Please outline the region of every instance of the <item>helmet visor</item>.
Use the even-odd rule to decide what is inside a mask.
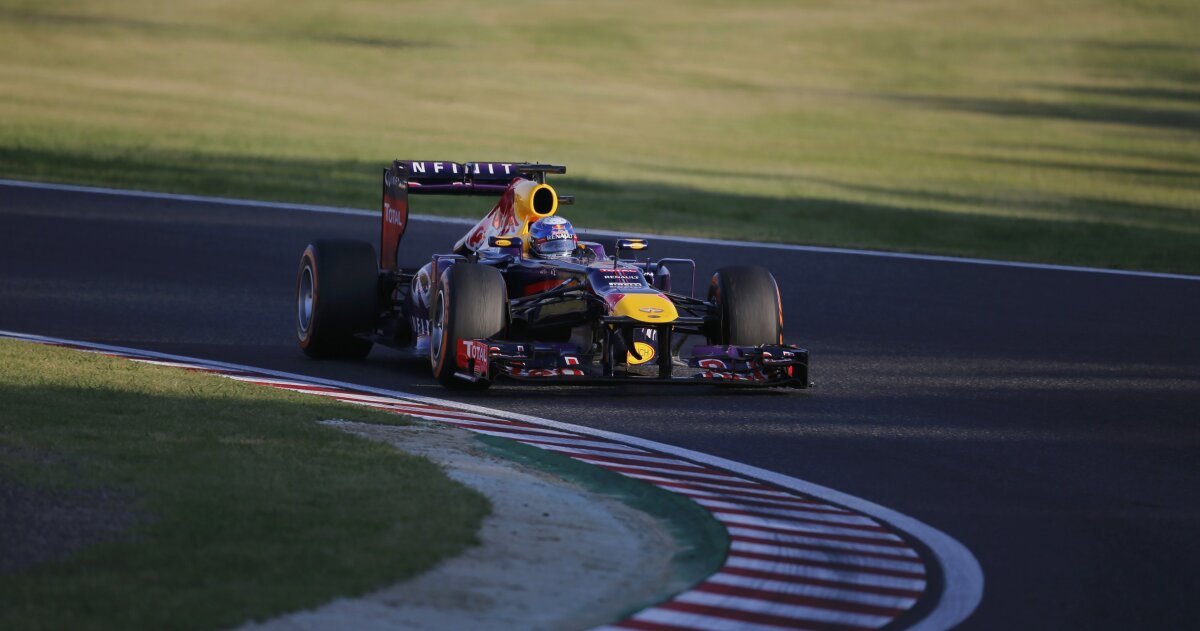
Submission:
[[[545,256],[563,257],[568,255],[573,252],[576,246],[574,238],[558,238],[556,239],[549,239],[540,243],[535,243],[534,247],[538,254]]]

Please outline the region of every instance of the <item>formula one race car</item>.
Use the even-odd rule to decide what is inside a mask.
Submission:
[[[649,247],[643,238],[616,239],[611,255],[601,243],[579,240],[568,221],[555,214],[559,206],[574,203],[545,183],[547,174],[565,174],[565,167],[541,164],[396,161],[384,173],[379,257],[369,242],[318,239],[302,254],[297,283],[297,335],[302,352],[313,358],[364,358],[375,343],[429,356],[435,378],[447,388],[485,388],[498,378],[559,383],[638,382],[808,388],[808,351],[782,342],[783,320],[778,288],[772,275],[761,267],[727,267],[713,274],[706,300],[693,297],[697,264],[691,259],[666,258],[651,262],[637,257]],[[404,269],[399,263],[400,243],[409,223],[409,195],[500,195],[493,208],[445,254],[438,254],[418,269]],[[690,270],[692,290],[686,295],[672,291],[672,271]],[[679,355],[690,335],[701,339],[685,358]]]

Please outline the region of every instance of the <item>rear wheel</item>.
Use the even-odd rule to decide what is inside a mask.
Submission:
[[[469,263],[456,263],[441,273],[430,311],[430,356],[434,377],[445,387],[455,389],[483,389],[490,385],[490,380],[470,381],[456,377],[458,340],[496,338],[505,332],[508,316],[508,298],[504,278],[500,271],[492,267]]]
[[[371,351],[372,342],[355,336],[372,330],[378,317],[378,266],[374,248],[368,243],[349,240],[319,240],[309,245],[302,256],[298,273],[296,293],[297,311],[297,336],[300,347],[307,356],[315,358],[363,358]]]
[[[750,266],[738,266],[719,269],[712,278],[708,295],[709,300],[716,303],[719,319],[710,329],[708,337],[710,343],[720,345],[751,346],[782,343],[782,312],[777,285],[772,275],[765,268]]]

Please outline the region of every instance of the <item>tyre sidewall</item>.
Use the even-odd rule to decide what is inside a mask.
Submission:
[[[469,263],[455,263],[439,276],[438,288],[431,306],[430,317],[441,319],[440,342],[436,345],[431,338],[430,357],[434,377],[445,386],[453,388],[481,388],[489,386],[491,381],[470,382],[453,376],[458,370],[457,361],[458,341],[466,339],[485,339],[502,337],[508,326],[507,291],[502,274],[493,267]]]
[[[297,275],[296,288],[297,311],[306,269],[312,276],[312,309],[307,330],[303,328],[297,312],[296,330],[299,346],[309,356],[321,358],[366,356],[373,343],[355,336],[373,330],[378,318],[378,269],[373,246],[364,242],[344,240],[321,240],[309,245],[302,256]]]
[[[781,304],[778,286],[770,272],[763,268],[754,266],[739,266],[719,269],[710,280],[709,300],[715,302],[719,321],[709,330],[709,342],[720,345],[751,346],[782,343],[783,322]]]

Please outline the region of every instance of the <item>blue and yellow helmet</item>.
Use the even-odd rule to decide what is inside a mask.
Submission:
[[[532,224],[529,229],[530,247],[535,255],[545,258],[561,258],[570,257],[577,247],[577,237],[570,222],[564,218],[555,216],[540,219]]]

